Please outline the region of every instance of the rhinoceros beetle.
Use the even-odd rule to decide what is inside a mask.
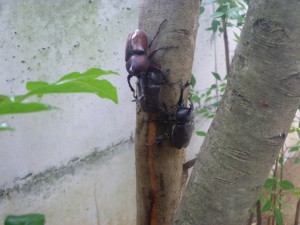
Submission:
[[[155,53],[161,50],[166,50],[174,47],[173,46],[161,47],[154,50],[150,52],[150,48],[157,37],[162,27],[166,22],[168,20],[164,20],[160,25],[152,41],[148,45],[148,39],[146,33],[143,31],[138,29],[128,35],[125,51],[126,68],[129,74],[127,77],[127,81],[130,88],[133,93],[136,99],[135,91],[130,82],[130,79],[135,75],[139,80],[143,76],[153,73],[153,72],[147,70],[151,67],[151,60]],[[140,85],[140,88],[143,88],[143,85]]]
[[[187,147],[189,144],[193,133],[194,125],[194,107],[192,102],[189,97],[190,106],[189,108],[184,105],[183,98],[183,93],[186,87],[190,85],[189,83],[185,84],[187,85],[181,86],[181,91],[178,103],[177,104],[177,109],[174,115],[175,125],[172,131],[171,136],[171,142],[173,146],[179,149]]]
[[[185,88],[189,86],[190,84],[188,83],[186,84],[181,86],[181,90],[179,99],[177,103],[177,108],[175,112],[172,116],[172,119],[169,119],[169,116],[165,116],[163,120],[162,119],[161,124],[166,124],[171,122],[171,126],[168,126],[168,129],[166,133],[157,137],[156,140],[155,144],[158,144],[163,141],[169,139],[174,147],[179,149],[184,148],[188,146],[193,133],[194,125],[194,108],[193,104],[189,98],[190,106],[191,107],[185,107],[183,99],[183,95]]]
[[[163,101],[163,91],[161,85],[166,83],[167,82],[167,78],[169,74],[169,70],[168,69],[165,73],[159,68],[151,66],[148,70],[145,76],[143,76],[139,79],[137,84],[139,95],[137,99],[143,111],[149,113],[157,113],[161,111],[164,111],[163,106],[164,102]]]

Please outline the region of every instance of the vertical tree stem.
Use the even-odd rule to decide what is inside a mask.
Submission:
[[[171,46],[177,48],[165,48],[165,51],[158,51],[151,59],[151,66],[162,68],[162,71],[170,70],[169,83],[161,86],[163,93],[162,99],[170,117],[163,118],[158,115],[149,114],[141,109],[139,104],[137,104],[136,136],[135,142],[137,195],[137,225],[171,225],[173,220],[174,215],[180,200],[183,186],[183,165],[185,161],[185,149],[178,149],[173,146],[170,141],[169,136],[171,132],[172,114],[175,112],[180,93],[180,83],[185,83],[191,79],[191,74],[196,38],[196,34],[198,26],[199,0],[143,0],[141,4],[139,18],[139,28],[147,33],[148,40],[151,40],[157,34],[157,30],[162,21],[166,20],[155,40],[152,44],[149,54],[156,49]],[[164,136],[164,140],[159,144],[155,144],[156,138],[161,135]],[[184,92],[184,100],[187,100],[188,92]],[[144,145],[148,142],[148,146]]]
[[[257,219],[257,225],[262,225],[262,221],[261,208],[261,204],[259,200],[258,200],[256,205]]]
[[[298,225],[299,223],[298,224],[300,212],[300,198],[297,203],[296,211],[294,225]]]
[[[230,62],[229,47],[229,43],[227,29],[226,20],[227,19],[223,18],[220,20],[222,21],[223,35],[225,51],[226,70],[227,74],[228,75],[230,71]]]

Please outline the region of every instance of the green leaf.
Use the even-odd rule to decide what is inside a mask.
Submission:
[[[201,100],[199,96],[195,94],[192,94],[191,100],[196,103],[200,102],[200,100]]]
[[[245,10],[241,7],[232,7],[234,8],[230,8],[228,11],[228,13],[237,12],[239,12]]]
[[[283,225],[283,217],[281,212],[276,206],[274,209],[274,213],[277,225],[278,224],[279,225]]]
[[[284,190],[291,190],[295,188],[295,187],[291,182],[287,180],[282,180],[284,181],[280,181],[279,184],[280,188]]]
[[[202,15],[204,12],[205,11],[205,7],[204,6],[200,6],[199,14]]]
[[[26,83],[26,88],[28,91],[32,91],[32,90],[41,88],[45,87],[49,85],[47,82],[39,81],[30,81]]]
[[[219,5],[220,6],[216,9],[216,13],[213,14],[213,15],[217,13],[223,13],[223,15],[222,16],[227,14],[228,10],[228,4],[223,4]]]
[[[279,164],[282,165],[283,165],[284,159],[283,155],[282,157],[281,155],[278,160]]]
[[[220,26],[220,22],[216,20],[213,20],[211,26],[212,31],[215,32],[217,31],[219,26]]]
[[[237,20],[241,20],[242,18],[242,17],[239,13],[235,12],[231,12],[228,14],[231,19]]]
[[[207,108],[203,108],[198,111],[199,114],[207,113],[208,112]]]
[[[212,104],[214,107],[219,107],[221,102],[220,100]]]
[[[276,200],[280,205],[284,206],[288,206],[288,204],[279,198],[276,198]]]
[[[71,80],[67,82],[62,82],[51,84],[46,85],[41,88],[34,89],[27,94],[26,97],[34,95],[54,94],[71,93],[93,93],[97,95],[102,98],[106,98],[111,100],[116,103],[118,103],[117,91],[115,87],[108,81],[103,79],[104,80],[90,79],[79,79],[75,80]]]
[[[0,95],[0,107],[2,104],[6,104],[12,102],[14,99],[15,98],[4,95]]]
[[[206,102],[210,101],[212,98],[211,96],[210,96],[206,98],[205,101]]]
[[[16,102],[13,102],[5,104],[0,104],[0,115],[10,114],[27,113],[42,111],[57,109],[56,107],[49,105],[41,103],[36,102],[26,103]]]
[[[269,199],[264,205],[262,209],[262,212],[266,212],[270,211],[270,210],[272,206],[272,203]]]
[[[117,75],[118,73],[108,70],[110,71],[105,71],[98,68],[92,68],[83,73],[75,72],[73,72],[69,74],[65,75],[64,76],[60,78],[58,82],[66,81],[66,80],[70,81],[74,80],[91,79],[95,79],[101,76],[106,75],[114,74]]]
[[[226,90],[226,86],[222,87],[221,88],[220,90],[222,93]]]
[[[258,196],[258,199],[261,203],[262,205],[265,201],[265,196],[261,194]]]
[[[214,83],[213,85],[211,85],[210,89],[213,90],[211,89],[216,89],[217,87],[216,83],[215,85]]]
[[[199,136],[206,136],[208,134],[206,132],[202,131],[198,131],[195,133]]]
[[[25,95],[16,97],[16,101],[22,101],[27,98],[34,95],[42,97],[45,94],[51,94],[74,93],[93,93],[97,95],[102,98],[106,98],[111,100],[116,103],[118,103],[117,91],[115,87],[108,81],[104,79],[100,80],[96,79],[100,76],[112,74],[118,74],[113,71],[106,71],[96,68],[92,68],[83,73],[75,72],[67,74],[60,78],[58,82],[51,84],[45,82],[37,81],[32,81],[27,83],[27,88],[30,92]]]
[[[192,73],[191,82],[190,81],[192,88],[194,88],[196,84],[196,79],[194,75]]]
[[[207,119],[211,119],[214,118],[215,115],[214,114],[210,114],[206,116]]]
[[[4,225],[44,225],[45,223],[45,216],[41,214],[29,214],[25,215],[22,215],[18,216],[10,215],[6,217]]]
[[[212,72],[212,73],[216,80],[221,80],[221,78],[219,74],[215,72]]]
[[[12,131],[15,130],[11,127],[10,127],[5,123],[1,123],[0,126],[0,131]]]
[[[276,184],[276,180],[273,178],[269,178],[265,181],[264,186],[264,188],[267,189],[272,189]]]
[[[300,146],[295,146],[291,148],[290,148],[289,152],[297,152],[299,150]]]
[[[289,131],[289,133],[291,133],[295,132],[300,133],[300,129],[298,128],[293,127],[293,129],[292,127]],[[299,124],[300,126],[300,123]]]
[[[239,41],[240,36],[235,32],[233,32],[234,36],[234,41],[237,42]]]
[[[300,163],[300,157],[296,157],[294,160],[294,163],[297,163],[295,164]]]
[[[206,98],[211,96],[212,89],[208,89],[205,94],[206,96]]]

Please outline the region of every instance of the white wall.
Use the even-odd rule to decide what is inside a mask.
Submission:
[[[0,122],[5,122],[17,129],[13,132],[0,132],[0,163],[1,167],[0,180],[0,225],[7,214],[21,214],[33,212],[45,213],[48,224],[62,225],[81,224],[135,224],[135,182],[133,136],[135,127],[135,105],[131,102],[132,95],[127,85],[124,63],[124,51],[127,34],[137,27],[138,17],[138,0],[81,0],[77,1],[67,0],[54,1],[26,0],[3,0],[0,6],[1,33],[0,44],[0,77],[1,93],[14,95],[25,93],[25,82],[32,80],[56,81],[61,75],[74,71],[82,72],[91,67],[99,67],[116,71],[121,75],[108,78],[118,88],[119,105],[88,94],[43,97],[43,102],[58,106],[61,110],[32,114],[1,117]],[[210,25],[209,10],[201,19],[195,60],[193,72],[197,77],[198,89],[203,90],[213,82],[211,72],[217,70],[224,74],[224,53],[222,39],[217,38],[210,32],[204,30]],[[188,150],[188,158],[192,158],[199,149],[202,139],[195,136]],[[198,128],[203,130],[207,129],[209,122],[199,119]]]
[[[1,6],[2,36],[0,55],[2,59],[0,73],[3,78],[1,84],[1,93],[20,94],[25,92],[25,82],[29,80],[43,80],[54,82],[62,75],[74,71],[82,72],[91,67],[97,67],[114,70],[120,73],[120,77],[114,76],[109,79],[118,87],[119,99],[120,104],[116,105],[109,101],[100,99],[96,96],[90,95],[73,95],[46,97],[42,100],[46,102],[58,106],[63,110],[36,114],[11,116],[6,121],[17,129],[12,133],[1,133],[1,154],[6,156],[3,167],[8,169],[1,181],[8,184],[12,182],[16,175],[21,178],[30,173],[36,173],[51,167],[67,163],[72,157],[82,157],[89,153],[95,148],[104,149],[111,144],[126,140],[132,136],[134,128],[134,106],[131,102],[131,94],[125,86],[124,49],[126,34],[136,27],[138,14],[137,9],[137,1],[91,1],[47,1],[30,0],[26,1],[7,1]],[[12,170],[11,163],[15,164]]]

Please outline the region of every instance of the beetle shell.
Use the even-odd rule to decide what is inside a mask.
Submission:
[[[191,108],[184,107],[182,108],[178,108],[176,112],[175,113],[174,117],[177,123],[186,123],[193,120],[194,118],[193,108],[191,104]]]
[[[193,132],[194,129],[193,122],[188,122],[190,123],[176,124],[176,125],[173,130],[171,137],[171,142],[173,146],[179,149],[184,148],[185,148],[189,145]]]
[[[177,109],[174,115],[174,119],[176,123],[172,131],[171,137],[171,141],[174,147],[178,148],[179,149],[184,148],[188,146],[193,133],[194,126],[194,106],[191,100],[189,98],[190,106],[191,107],[185,107],[183,100],[183,92],[185,88],[189,86],[188,82],[186,85],[181,87],[181,91],[179,99],[177,105]]]
[[[145,32],[137,29],[138,30],[136,30],[128,35],[127,41],[125,49],[125,61],[127,61],[131,56],[136,55],[143,55],[143,54],[147,55],[149,46],[148,45],[148,40],[147,36]]]
[[[165,74],[159,69],[155,67],[151,67],[147,73],[146,75],[141,77],[138,83],[139,95],[141,107],[144,112],[152,113],[159,112],[162,110],[163,100],[163,93],[161,85],[165,83],[166,81]]]
[[[134,75],[138,77],[142,74],[145,73],[148,69],[150,65],[150,61],[147,55],[132,55],[126,62],[126,68],[129,74]]]

